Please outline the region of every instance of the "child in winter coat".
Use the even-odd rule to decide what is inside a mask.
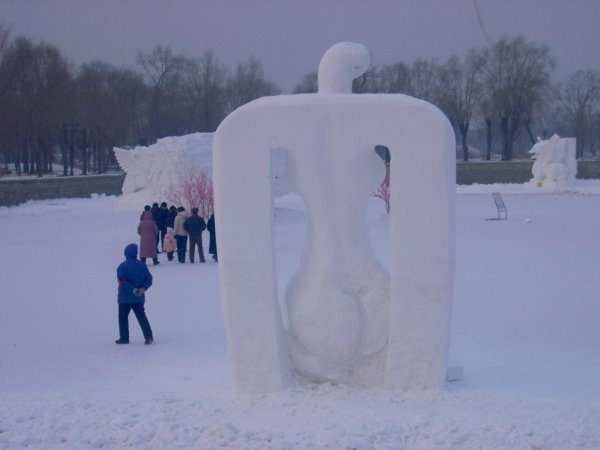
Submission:
[[[163,251],[167,252],[167,257],[169,261],[172,261],[174,252],[177,246],[174,234],[174,229],[170,227],[167,227],[166,232],[163,243]]]
[[[145,292],[152,286],[153,278],[145,264],[137,259],[138,252],[138,248],[137,244],[133,243],[126,246],[124,250],[125,261],[120,264],[117,269],[118,293],[118,304],[119,338],[114,342],[117,344],[129,344],[129,330],[128,317],[131,310],[133,310],[143,333],[146,345],[152,344],[153,340],[153,333],[145,312]]]

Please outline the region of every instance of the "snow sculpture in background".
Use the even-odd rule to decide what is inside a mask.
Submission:
[[[219,238],[220,283],[235,385],[239,392],[262,392],[280,390],[302,380],[400,388],[441,388],[445,382],[453,291],[455,166],[454,134],[446,117],[433,105],[401,94],[351,94],[352,80],[367,71],[370,63],[369,52],[360,44],[344,42],[331,47],[323,56],[318,71],[319,93],[260,98],[239,108],[224,120],[215,134],[214,153],[215,212]],[[308,231],[301,265],[286,289],[289,329],[283,328],[276,282],[273,229],[272,172],[271,161],[273,149],[286,149],[289,186],[303,198],[307,209]],[[391,152],[390,275],[377,261],[367,240],[366,209],[369,197],[384,175],[384,166],[373,148],[384,144]]]
[[[150,147],[138,146],[132,149],[123,149],[115,147],[114,152],[120,166],[126,173],[122,191],[123,195],[119,200],[121,204],[130,204],[138,209],[144,205],[165,200],[165,193],[177,188],[188,172],[190,167],[202,168],[208,175],[212,175],[212,151],[213,133],[195,133],[190,135],[162,138]]]
[[[529,152],[535,160],[532,169],[533,177],[529,183],[539,187],[548,187],[552,188],[569,186],[574,182],[577,172],[576,149],[576,138],[560,138],[559,134],[554,134],[550,139],[544,140],[538,139]]]
[[[126,173],[119,205],[139,209],[145,204],[169,200],[165,193],[176,191],[190,174],[190,170],[194,173],[199,173],[194,169],[200,169],[212,179],[212,148],[214,133],[194,133],[189,135],[161,138],[154,145],[147,146],[139,146],[132,149],[122,149],[117,147],[113,149],[119,165]],[[286,161],[286,154],[281,151],[274,153],[273,163],[274,183],[274,195],[279,196],[289,192],[287,186],[284,172]]]

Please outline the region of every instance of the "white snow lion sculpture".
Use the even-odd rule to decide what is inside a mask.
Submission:
[[[276,391],[293,385],[299,380],[397,388],[441,388],[445,382],[449,341],[454,272],[455,136],[447,119],[434,105],[400,94],[351,94],[352,80],[365,72],[371,63],[369,53],[362,44],[343,42],[332,47],[322,57],[318,73],[319,93],[260,98],[239,108],[224,120],[215,134],[213,162],[221,289],[234,383],[239,393]],[[290,187],[302,197],[307,208],[308,230],[302,262],[286,291],[289,328],[283,328],[277,289],[273,239],[272,150],[286,148]],[[369,197],[383,177],[383,165],[373,148],[385,144],[391,151],[390,275],[376,260],[368,242],[366,209]]]
[[[532,169],[533,178],[528,182],[538,187],[562,188],[570,185],[574,182],[577,172],[576,149],[576,138],[560,138],[559,134],[554,134],[550,139],[544,140],[538,139],[529,152],[535,160]]]

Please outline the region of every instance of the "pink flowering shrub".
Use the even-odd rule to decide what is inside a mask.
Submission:
[[[188,211],[194,207],[199,208],[199,215],[207,219],[213,211],[213,184],[211,179],[203,169],[195,168],[189,168],[186,174],[178,186],[164,193],[166,199],[177,206],[184,206]]]

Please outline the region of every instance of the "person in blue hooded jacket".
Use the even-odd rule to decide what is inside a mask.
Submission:
[[[133,310],[143,333],[146,345],[152,344],[153,340],[153,336],[151,327],[145,313],[144,305],[145,301],[145,292],[152,284],[152,276],[146,265],[137,259],[138,252],[138,248],[137,244],[133,243],[126,246],[124,250],[125,261],[120,264],[117,269],[118,291],[119,327],[119,339],[114,342],[117,344],[129,344],[129,328],[128,317],[131,310]]]

